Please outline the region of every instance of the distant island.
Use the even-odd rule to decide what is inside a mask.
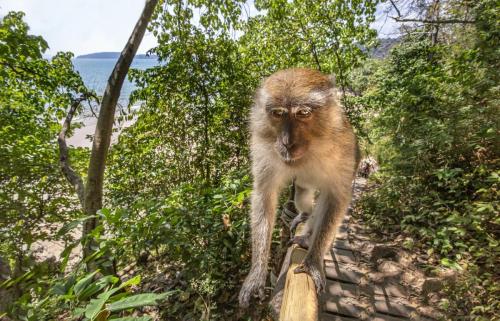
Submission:
[[[93,53],[82,55],[80,55],[76,57],[77,59],[81,58],[100,59],[115,59],[119,58],[120,54],[120,52],[96,52],[98,53]],[[134,59],[157,59],[159,58],[155,55],[137,54]]]

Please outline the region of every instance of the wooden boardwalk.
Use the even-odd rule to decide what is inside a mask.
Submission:
[[[276,318],[282,321],[310,321],[314,320],[329,321],[403,321],[407,320],[426,321],[436,321],[439,315],[433,308],[422,303],[422,294],[415,286],[415,282],[408,282],[416,272],[411,266],[411,259],[399,257],[397,250],[390,246],[375,242],[359,231],[360,225],[356,223],[349,212],[341,225],[331,250],[324,259],[327,282],[326,291],[318,299],[315,294],[313,281],[304,274],[293,274],[293,267],[299,263],[306,252],[294,245],[289,250],[276,285],[273,299],[270,304],[275,308]],[[358,183],[355,196],[359,197],[360,192],[364,187],[364,180]]]
[[[370,272],[360,261],[361,254],[350,243],[348,237],[350,216],[348,215],[341,226],[330,253],[325,258],[325,272],[327,279],[327,285],[326,292],[321,296],[319,304],[321,313],[319,319],[323,321],[343,321],[366,320],[378,321],[431,320],[418,315],[416,309],[409,300],[409,291],[396,279],[386,278],[378,284],[372,282],[366,277]]]

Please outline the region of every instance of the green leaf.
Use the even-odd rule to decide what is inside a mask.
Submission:
[[[118,278],[113,276],[108,275],[103,277],[96,281],[91,284],[80,293],[79,298],[79,299],[83,300],[92,296],[103,289],[108,285],[116,283],[118,280]]]
[[[72,312],[72,314],[74,318],[78,318],[82,316],[85,312],[85,308],[79,307],[75,308]]]
[[[76,241],[66,246],[64,250],[61,252],[60,256],[62,259],[62,261],[60,265],[60,271],[64,272],[69,261],[70,256],[73,249],[78,246],[80,242],[78,241]]]
[[[57,295],[65,295],[66,293],[66,289],[65,289],[63,284],[59,283],[57,284],[55,284],[52,289],[52,293],[56,294]]]
[[[162,300],[174,293],[174,291],[169,291],[171,292],[167,292],[159,294],[151,293],[139,294],[128,297],[108,305],[107,309],[113,312],[134,308],[145,306],[156,305],[158,304],[158,301]]]
[[[440,261],[442,265],[456,270],[462,270],[461,266],[456,262],[454,261],[449,260],[448,258],[444,258]]]
[[[92,299],[89,304],[85,307],[85,317],[89,318],[91,320],[97,316],[106,302],[108,298],[109,297],[104,297],[102,298]]]
[[[112,295],[121,289],[121,288],[117,287],[119,288],[114,288],[100,294],[96,299],[92,299],[85,309],[85,315],[86,317],[91,319],[97,316],[98,314],[102,309],[104,305]]]
[[[136,276],[126,281],[120,285],[120,288],[123,288],[129,286],[134,286],[139,284],[141,280],[141,276],[139,275]]]
[[[74,287],[74,292],[77,296],[81,294],[87,286],[91,283],[93,278],[96,273],[98,273],[98,270],[95,271],[89,274],[82,279],[77,282]]]

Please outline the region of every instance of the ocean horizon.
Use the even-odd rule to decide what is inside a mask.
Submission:
[[[101,97],[106,89],[108,79],[116,63],[117,59],[113,58],[74,58],[73,63],[76,71],[78,71],[84,83],[88,88],[94,90]],[[94,134],[97,119],[89,112],[88,105],[84,104],[84,112],[74,119],[77,121],[81,121],[83,126],[75,130],[72,136],[68,138],[68,144],[77,147],[84,147],[91,148],[92,142],[87,138]],[[121,107],[126,108],[128,105],[130,95],[137,86],[126,78],[124,82],[118,102]],[[141,59],[135,58],[131,64],[131,68],[143,70],[156,66],[160,63],[155,59]],[[113,133],[112,139],[112,143],[115,143],[121,130],[129,126],[135,122],[135,118],[116,122],[115,126],[118,130]],[[131,108],[134,109],[140,107],[138,102]]]
[[[76,71],[78,71],[85,85],[96,92],[98,96],[102,96],[106,87],[108,79],[116,63],[117,59],[113,58],[73,58],[73,63]],[[119,104],[125,107],[128,105],[130,95],[136,87],[135,83],[131,82],[127,77],[123,85],[119,99]],[[132,63],[130,68],[143,70],[159,65],[158,61],[155,59],[141,59],[135,58]]]

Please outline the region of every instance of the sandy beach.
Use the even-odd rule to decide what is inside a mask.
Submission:
[[[75,147],[85,147],[92,148],[92,136],[94,135],[95,129],[97,122],[97,118],[92,116],[86,116],[75,120],[77,122],[83,122],[83,126],[75,130],[73,135],[67,139],[68,145]],[[118,139],[118,137],[122,130],[132,125],[136,121],[136,117],[132,118],[134,119],[118,123],[119,122],[115,121],[114,129],[118,129],[112,134],[111,144],[115,144]]]

